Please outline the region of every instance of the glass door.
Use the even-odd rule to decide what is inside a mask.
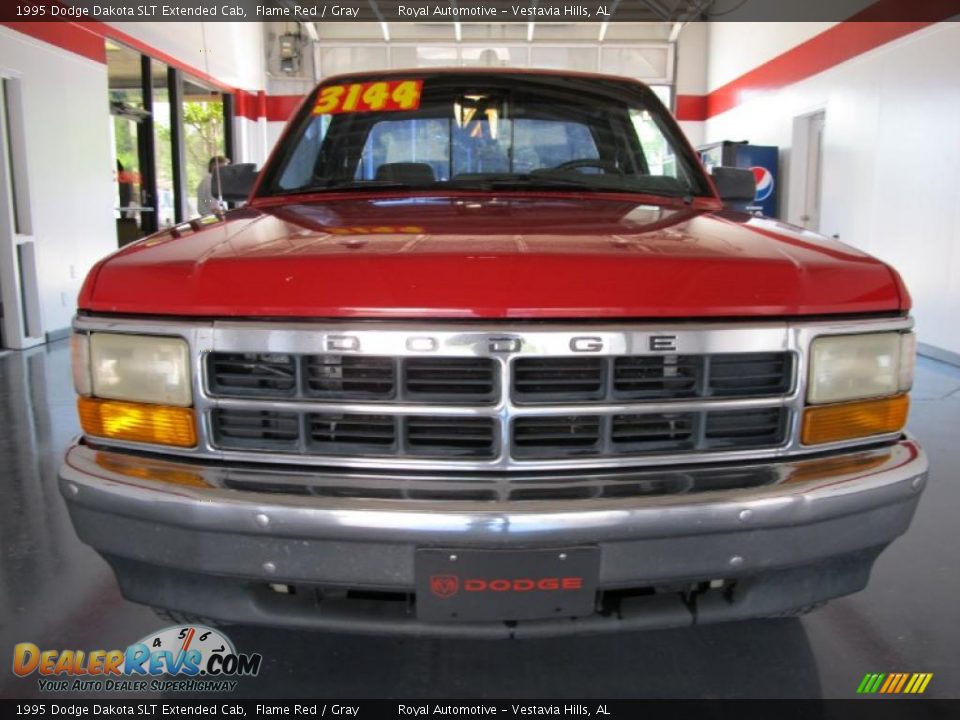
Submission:
[[[149,183],[149,151],[152,144],[147,142],[151,114],[145,106],[142,78],[142,57],[137,51],[107,42],[107,58],[111,122],[110,126],[114,150],[115,214],[118,245],[123,246],[152,231],[155,221],[155,208]]]
[[[208,88],[186,75],[183,80],[182,107],[185,177],[187,193],[187,218],[193,218],[203,214],[198,208],[198,193],[204,192],[201,186],[215,187],[214,183],[203,183],[215,162],[229,162],[225,139],[225,118],[223,97],[219,92]]]

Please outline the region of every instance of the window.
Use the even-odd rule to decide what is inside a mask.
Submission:
[[[387,121],[377,123],[371,128],[355,175],[355,179],[374,180],[381,165],[399,163],[416,163],[430,165],[434,178],[440,180],[450,180],[450,121],[440,119],[423,119],[419,120]]]
[[[513,172],[529,172],[535,170],[553,168],[568,162],[583,159],[599,159],[598,149],[589,128],[581,123],[531,119],[517,119],[514,124],[514,143]]]
[[[649,111],[632,108],[630,112],[632,123],[643,151],[650,174],[678,178],[677,160],[673,148],[653,118]]]
[[[560,121],[521,119],[496,122],[487,117],[458,127],[449,120],[432,119],[379,122],[371,128],[354,179],[359,180],[375,180],[382,164],[415,163],[430,165],[436,181],[448,181],[452,175],[495,172],[527,173],[535,170],[552,168],[575,159],[599,159],[597,147],[588,127],[582,124]],[[453,140],[451,144],[451,126],[453,130]]]
[[[263,192],[310,192],[447,185],[467,189],[537,189],[652,193],[679,197],[711,193],[696,159],[679,140],[676,125],[646,87],[627,81],[564,77],[561,83],[549,75],[491,77],[487,73],[429,74],[422,75],[414,106],[378,109],[353,105],[347,109],[328,104],[331,97],[360,97],[365,83],[362,77],[352,81],[351,88],[323,87],[317,92],[326,93],[321,115],[304,114],[292,132],[287,151],[265,170]],[[370,88],[388,82],[371,77]]]
[[[313,118],[305,130],[280,179],[279,184],[282,189],[292,189],[301,187],[312,182],[316,161],[330,121],[330,116],[319,116]]]
[[[220,156],[226,157],[228,153],[225,146],[225,130],[223,98],[219,92],[211,90],[192,78],[184,77],[183,82],[183,92],[181,100],[183,127],[182,140],[184,148],[184,169],[187,199],[186,217],[195,217],[199,216],[197,191],[198,187],[207,175],[211,159]]]

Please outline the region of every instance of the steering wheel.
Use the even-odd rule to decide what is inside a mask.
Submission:
[[[619,174],[623,174],[624,170],[611,161],[598,158],[595,159],[587,158],[582,159],[576,159],[564,162],[551,168],[551,170],[571,170],[586,167],[598,168],[604,171]]]

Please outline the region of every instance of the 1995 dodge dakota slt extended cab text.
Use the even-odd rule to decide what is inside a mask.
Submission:
[[[331,77],[307,97],[261,173],[240,165],[223,169],[223,194],[249,199],[243,207],[164,231],[117,251],[92,269],[81,292],[72,349],[82,435],[68,451],[59,478],[77,533],[111,564],[126,598],[166,610],[168,617],[363,632],[516,637],[668,626],[797,613],[865,587],[876,556],[908,527],[927,477],[927,457],[905,430],[915,353],[908,293],[893,268],[844,244],[792,226],[725,208],[723,198],[743,197],[743,174],[718,170],[710,178],[653,91],[634,81],[603,76],[524,71],[427,71]]]

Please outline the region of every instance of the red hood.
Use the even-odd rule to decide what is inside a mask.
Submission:
[[[586,197],[502,196],[494,199],[467,194],[455,197],[343,197],[229,212],[226,220],[195,231],[166,231],[116,252],[91,272],[80,296],[80,309],[99,312],[170,315],[251,317],[612,318],[673,318],[812,315],[901,311],[908,302],[895,273],[879,261],[840,243],[779,222],[730,213],[639,204],[634,200]]]

